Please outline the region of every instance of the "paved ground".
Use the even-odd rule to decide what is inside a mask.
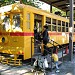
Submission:
[[[55,73],[55,68],[52,72],[48,72],[47,75],[75,75],[75,54],[72,61],[65,60],[59,68],[60,68],[60,73]]]
[[[34,73],[28,72],[30,73],[24,73],[30,70],[28,69],[31,69],[31,66],[27,67],[26,65],[19,67],[11,67],[7,65],[0,64],[0,71],[1,75],[36,75],[34,71]],[[64,63],[63,61],[62,65],[59,66],[60,70],[60,73],[55,73],[55,69],[54,68],[52,72],[48,71],[47,70],[46,75],[75,75],[75,55],[74,53],[73,60],[72,61],[64,60]],[[44,73],[40,72],[38,72],[38,75],[44,75]]]

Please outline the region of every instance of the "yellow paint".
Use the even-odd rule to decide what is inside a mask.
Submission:
[[[21,23],[19,24],[21,24],[20,27],[22,30],[23,31],[18,30],[14,32],[11,27],[10,31],[6,31],[2,29],[4,27],[2,26],[1,25],[3,23],[0,23],[0,30],[1,28],[0,33],[3,33],[1,34],[3,35],[0,34],[0,52],[10,54],[19,55],[23,55],[23,59],[25,60],[31,58],[31,52],[33,56],[34,54],[34,44],[33,42],[32,45],[32,53],[31,50],[31,37],[35,38],[33,37],[35,36],[26,36],[27,33],[31,34],[32,33],[33,35],[34,31],[34,26],[35,22],[34,24],[35,19],[34,21],[35,14],[43,16],[42,17],[42,21],[41,19],[42,28],[46,23],[46,17],[51,18],[51,31],[48,33],[55,33],[53,32],[52,31],[52,19],[54,19],[62,21],[67,22],[69,23],[69,19],[64,18],[51,13],[49,13],[40,9],[38,9],[34,7],[22,4],[13,4],[12,8],[13,9],[9,11],[11,12],[7,11],[9,12],[5,12],[5,16],[8,15],[10,16],[10,24],[12,28],[13,22],[13,16],[16,14],[20,14]],[[69,38],[68,34],[67,33],[69,32],[66,32],[65,35],[60,35],[62,36],[58,35],[60,36],[52,35],[51,34],[50,39],[52,39],[58,43],[61,44],[65,44],[69,42],[68,38]],[[10,32],[16,33],[17,32],[24,32],[24,35],[20,36],[14,35],[12,37]],[[5,39],[5,40],[4,44],[2,41],[2,37],[6,38]],[[29,14],[30,15],[29,18],[31,19],[27,19],[27,15]],[[75,41],[75,34],[73,37],[73,41]],[[52,47],[51,46],[53,45],[48,44],[48,46]],[[29,24],[29,29],[28,26],[28,22]],[[58,33],[62,33],[63,32],[58,32]],[[40,51],[43,53],[43,50]],[[14,8],[18,7],[17,8],[17,9]],[[58,23],[59,22],[55,23],[58,24]],[[2,21],[1,19],[0,21]],[[34,42],[34,38],[33,41]],[[53,43],[52,41],[51,43]],[[62,22],[61,23],[62,25]],[[75,25],[75,22],[74,23]],[[61,29],[62,31],[62,28]],[[56,31],[55,32],[57,33]],[[7,34],[8,33],[10,34]]]

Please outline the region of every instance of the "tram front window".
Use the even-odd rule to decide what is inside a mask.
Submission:
[[[22,32],[21,26],[20,28],[21,22],[20,16],[21,15],[17,14],[13,16],[13,27],[12,27],[14,32],[18,32],[16,31],[21,32]]]
[[[5,18],[3,20],[2,30],[5,30],[6,32],[10,31],[10,27],[11,29],[10,24],[10,20],[9,16],[5,16]]]
[[[6,31],[7,32],[22,32],[21,26],[21,22],[20,15],[18,14],[14,15],[13,14],[13,18],[9,18],[11,17],[7,15],[8,16],[5,16],[4,20],[3,18],[2,30]]]

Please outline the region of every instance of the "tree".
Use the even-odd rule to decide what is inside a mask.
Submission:
[[[63,11],[55,7],[54,6],[52,12],[57,15],[64,16],[66,16],[66,13]]]
[[[38,0],[0,0],[0,7],[11,4],[16,3],[17,1],[21,1],[19,2],[27,5],[30,5],[38,8],[41,6],[39,5],[43,3]]]
[[[10,4],[12,4],[16,2],[13,0],[0,0],[0,7]]]

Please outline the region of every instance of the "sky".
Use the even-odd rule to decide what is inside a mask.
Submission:
[[[40,9],[41,7],[44,11],[45,10],[49,11],[50,9],[50,5],[49,5],[45,3],[42,5],[41,5]]]

